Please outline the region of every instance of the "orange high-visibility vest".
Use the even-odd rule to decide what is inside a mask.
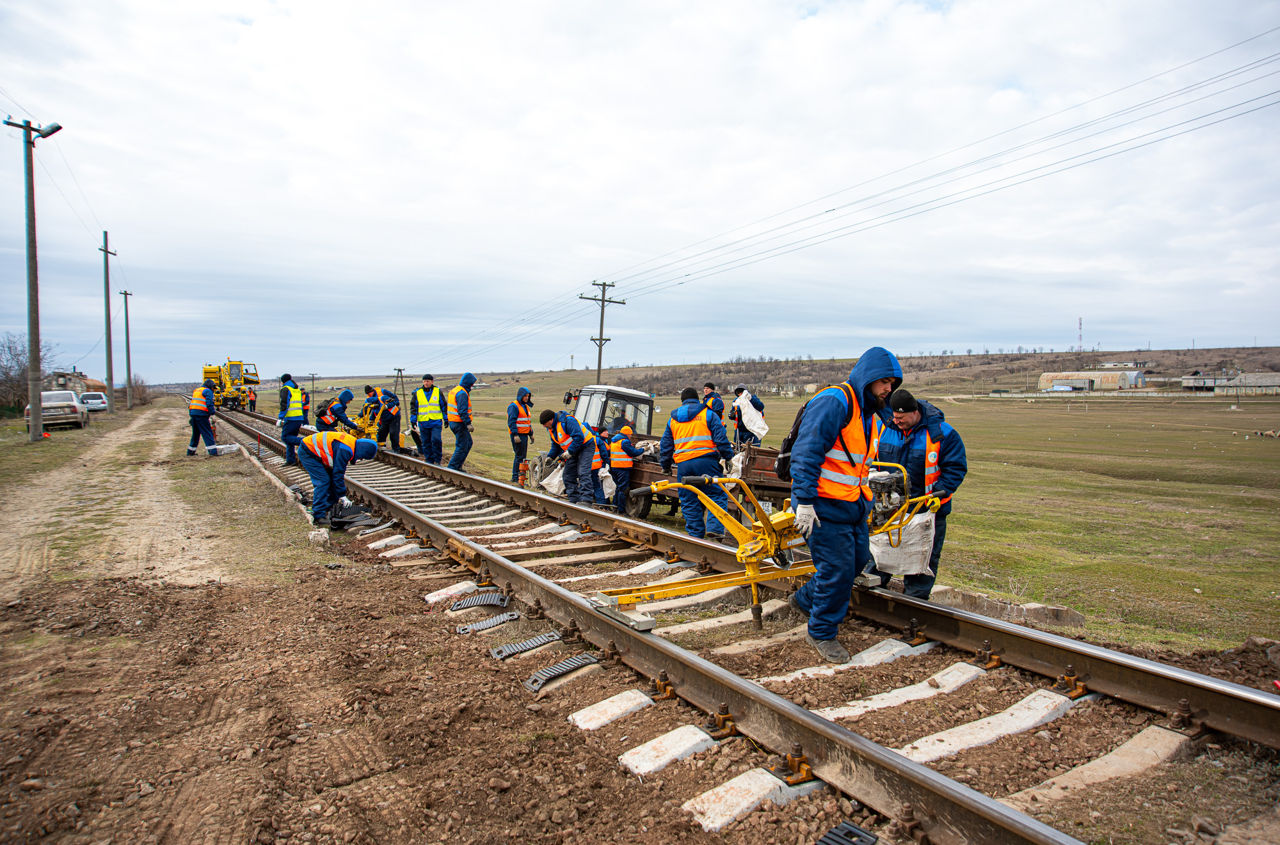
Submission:
[[[194,410],[206,413],[210,412],[209,402],[205,395],[206,388],[200,388],[194,394],[189,405],[189,410]]]
[[[335,443],[343,443],[351,449],[354,457],[356,441],[354,436],[339,432],[329,431],[311,435],[303,439],[302,445],[318,458],[329,468],[334,467],[334,449]]]
[[[592,470],[600,470],[604,465],[604,463],[600,448],[602,441],[596,440],[593,451]]]
[[[932,492],[941,475],[939,462],[940,456],[940,443],[935,443],[926,427],[925,433],[926,441],[924,481],[924,491],[926,495]],[[940,501],[945,505],[953,497],[949,495]]]
[[[678,464],[717,451],[705,414],[715,414],[707,408],[700,408],[695,417],[687,422],[680,422],[672,417],[670,424],[674,445],[674,462]]]
[[[611,466],[616,469],[627,469],[632,467],[634,463],[633,459],[624,449],[622,443],[626,436],[618,434],[617,439],[611,441],[609,446],[610,450]]]
[[[512,402],[511,405],[516,407],[517,412],[516,417],[516,429],[518,434],[526,434],[531,433],[531,420],[529,408],[518,402]]]
[[[863,426],[861,410],[855,401],[851,419],[839,434],[826,453],[820,470],[817,488],[817,496],[846,501],[855,501],[860,497],[869,501],[874,497],[868,482],[870,463],[876,459],[883,423],[877,416],[873,418],[871,441],[868,445]],[[837,387],[828,389],[841,390]]]
[[[561,447],[567,454],[572,442],[572,437],[565,429],[561,421],[557,419],[551,431],[551,436]],[[585,426],[581,426],[584,447],[594,439],[594,435]]]
[[[449,423],[462,423],[462,418],[458,406],[458,402],[457,397],[459,392],[465,392],[465,388],[459,385],[451,389],[447,395],[447,406],[448,414],[447,418]]]

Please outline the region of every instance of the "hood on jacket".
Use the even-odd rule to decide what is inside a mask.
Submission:
[[[706,409],[699,398],[687,399],[676,409],[672,413],[672,419],[681,422],[687,422],[694,418],[697,414],[706,410]]]
[[[878,411],[883,404],[867,391],[872,383],[882,378],[893,378],[892,388],[896,389],[902,384],[902,369],[896,357],[886,349],[876,346],[865,351],[852,369],[847,381],[855,390],[862,408]]]
[[[471,372],[465,372],[460,380],[460,385],[465,389],[469,390],[477,381],[476,377]]]
[[[528,388],[522,386],[518,390],[516,400],[518,403],[525,404],[529,404],[527,400],[531,400],[532,394]]]
[[[345,406],[353,400],[354,396],[353,392],[349,389],[344,389],[337,397],[337,403]]]
[[[377,452],[377,445],[374,440],[366,438],[361,438],[356,440],[354,451],[354,460],[368,460],[373,458]]]
[[[202,387],[211,389],[215,389],[215,382],[211,379],[205,379],[203,382]]]

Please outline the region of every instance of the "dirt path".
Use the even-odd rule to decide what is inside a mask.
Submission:
[[[165,469],[187,428],[187,414],[179,408],[154,408],[142,414],[125,427],[105,434],[76,460],[62,468],[39,475],[5,495],[9,518],[0,524],[0,587],[0,601],[11,601],[25,587],[62,574],[148,578],[181,584],[197,584],[230,576],[228,568],[220,562],[237,553],[220,542],[209,518],[194,513],[176,493]]]

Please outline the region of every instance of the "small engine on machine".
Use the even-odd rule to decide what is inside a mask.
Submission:
[[[899,510],[907,499],[908,485],[904,485],[903,476],[900,472],[881,470],[874,470],[869,473],[868,481],[873,493],[873,508],[870,525],[872,531],[884,526]]]

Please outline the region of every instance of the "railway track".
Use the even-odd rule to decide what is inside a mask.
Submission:
[[[429,564],[441,572],[426,600],[457,615],[459,635],[492,641],[496,659],[528,666],[530,694],[544,694],[580,675],[594,673],[603,700],[573,716],[584,732],[625,739],[640,719],[654,740],[629,749],[619,761],[640,777],[653,775],[675,759],[726,754],[738,776],[711,777],[715,763],[684,806],[707,830],[728,824],[762,800],[784,803],[824,784],[895,822],[892,831],[899,839],[934,842],[1076,842],[1070,835],[1039,823],[1016,809],[1059,799],[1068,788],[1123,770],[1125,756],[1175,756],[1214,731],[1274,749],[1280,746],[1280,697],[1107,649],[878,590],[857,592],[847,645],[864,648],[844,667],[815,666],[799,620],[778,593],[764,603],[764,631],[753,630],[750,614],[727,593],[639,606],[655,625],[649,633],[603,612],[588,596],[596,590],[740,569],[732,549],[544,495],[389,453],[374,462],[355,464],[347,474],[350,495],[377,511],[388,525],[364,539],[371,552],[409,573]],[[959,782],[984,769],[984,748],[1053,731],[1069,731],[1078,713],[1105,710],[1107,727],[1073,743],[1073,758],[1033,763],[1011,784],[979,790]],[[287,483],[310,486],[304,471],[284,465],[271,417],[225,413],[241,442]],[[674,697],[706,714],[691,720],[686,709],[652,707]],[[633,674],[650,681],[612,693]],[[1042,786],[1046,768],[1071,771]],[[862,734],[893,739],[878,745]],[[893,724],[905,712],[911,725]]]

